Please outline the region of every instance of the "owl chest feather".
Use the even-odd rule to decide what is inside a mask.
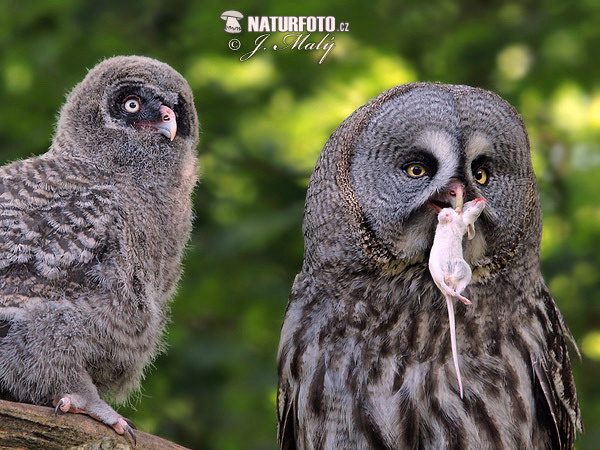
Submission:
[[[290,353],[282,341],[282,359],[288,362],[289,377],[298,379],[298,429],[307,430],[306,448],[339,448],[351,441],[353,448],[446,448],[537,448],[535,442],[547,433],[537,425],[529,360],[524,345],[513,333],[515,324],[511,313],[486,300],[485,290],[471,289],[474,304],[470,309],[464,305],[457,305],[457,335],[465,395],[464,399],[460,398],[452,361],[448,321],[441,296],[430,279],[420,276],[399,285],[381,286],[363,285],[335,301],[308,303],[297,310],[290,306],[287,317],[306,317],[302,327],[289,334]],[[326,443],[321,447],[313,442]]]
[[[191,230],[192,211],[189,194],[193,185],[180,186],[152,187],[143,184],[134,186],[124,186],[123,194],[125,207],[120,211],[119,218],[123,233],[119,235],[119,257],[131,272],[128,276],[130,281],[130,287],[135,295],[143,295],[140,289],[143,284],[146,289],[151,288],[152,292],[145,292],[146,297],[151,297],[156,301],[162,303],[174,288],[179,276],[181,257]]]

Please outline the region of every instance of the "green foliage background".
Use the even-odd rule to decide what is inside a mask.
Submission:
[[[294,3],[233,0],[220,5],[179,0],[145,2],[52,0],[32,2],[4,1],[0,2],[0,158],[3,163],[43,152],[49,145],[56,114],[66,94],[100,59],[117,54],[142,54],[166,61],[186,76],[194,90],[202,127],[199,151],[203,176],[195,197],[197,217],[181,286],[172,308],[173,321],[168,333],[169,352],[159,359],[145,381],[143,396],[126,413],[140,428],[197,449],[275,449],[275,360],[280,325],[290,287],[302,260],[301,222],[306,183],[322,146],[335,127],[356,108],[389,87],[417,79],[474,85],[494,90],[514,104],[523,115],[531,137],[534,164],[540,185],[544,215],[542,258],[544,275],[583,351],[583,361],[573,358],[586,431],[578,440],[578,449],[600,448],[600,207],[597,202],[600,194],[600,2],[549,0],[508,2],[385,0],[309,0]],[[243,63],[237,59],[252,48],[257,34],[227,35],[220,15],[224,9],[240,10],[245,15],[326,15],[350,23],[350,33],[334,33],[336,46],[322,65],[317,64],[321,52],[263,51]],[[228,40],[237,36],[243,44],[238,52],[228,49]],[[278,43],[283,36],[273,34],[268,42]]]

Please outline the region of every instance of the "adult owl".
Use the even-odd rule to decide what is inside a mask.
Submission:
[[[516,110],[492,92],[466,86],[416,83],[394,87],[354,112],[330,137],[317,163],[308,188],[304,219],[305,255],[302,269],[295,279],[283,325],[279,351],[278,436],[281,449],[572,449],[576,430],[582,427],[566,342],[573,339],[541,276],[539,258],[541,217],[538,194],[524,124]],[[426,269],[439,209],[481,197],[487,199],[487,206],[478,221],[475,239],[464,242],[464,257],[473,269],[472,283],[465,291],[473,305],[457,304],[456,327],[465,397],[460,396],[452,361],[449,328],[442,295]]]
[[[86,413],[112,427],[119,433],[132,432],[129,424],[105,400],[123,401],[139,384],[145,369],[161,349],[161,339],[167,319],[168,304],[180,274],[181,257],[191,229],[191,193],[196,181],[197,118],[191,89],[183,77],[168,65],[146,57],[110,57],[91,70],[69,95],[61,111],[51,149],[43,155],[0,167],[0,398],[40,404],[55,404],[57,412]]]

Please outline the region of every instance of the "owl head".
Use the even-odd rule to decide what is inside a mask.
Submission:
[[[198,138],[198,121],[193,101],[192,91],[184,78],[167,64],[147,57],[131,56],[124,57],[120,56],[105,60],[89,71],[85,79],[73,89],[61,111],[52,148],[72,154],[102,160],[119,165],[138,165],[162,163],[195,146]]]
[[[522,120],[514,108],[495,94],[478,88],[430,83],[413,83],[392,88],[356,111],[333,133],[322,152],[309,186],[305,220],[306,252],[305,265],[315,264],[324,267],[350,261],[350,266],[371,268],[425,262],[432,244],[439,209],[460,207],[464,203],[480,197],[486,199],[486,207],[478,221],[476,237],[465,244],[465,259],[474,266],[489,267],[504,266],[520,252],[537,252],[540,236],[540,215],[536,183],[531,163],[528,138]]]

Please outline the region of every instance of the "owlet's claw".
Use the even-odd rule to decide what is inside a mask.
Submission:
[[[71,413],[79,413],[88,414],[86,411],[77,407],[73,403],[73,401],[70,396],[66,395],[57,400],[55,399],[53,403],[55,404],[55,416],[57,413],[62,414],[70,412]]]
[[[132,440],[135,446],[137,443],[137,441],[134,430],[135,427],[132,422],[120,416],[116,423],[111,426],[118,434],[124,435],[128,435]]]
[[[54,409],[54,413],[55,417],[57,414],[63,414],[66,412],[61,409],[61,408],[65,403],[65,401],[62,397],[56,404]]]
[[[135,433],[133,429],[133,428],[128,425],[126,425],[125,429],[127,433],[131,438],[133,440],[134,446],[137,445],[137,441]]]
[[[123,418],[126,422],[132,429],[136,430],[137,428],[134,423],[134,422],[126,418]]]

